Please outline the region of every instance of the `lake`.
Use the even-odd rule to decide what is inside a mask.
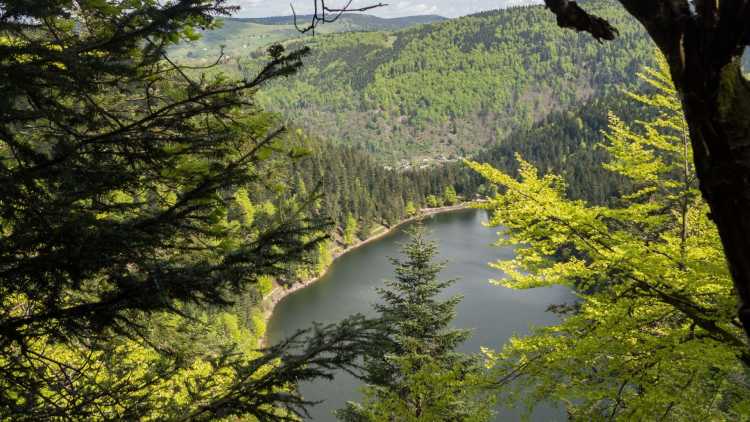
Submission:
[[[488,263],[513,257],[515,248],[492,246],[498,237],[498,228],[486,228],[487,214],[480,210],[463,210],[429,216],[423,220],[432,238],[439,242],[441,259],[448,263],[440,279],[459,279],[445,294],[463,296],[454,323],[455,327],[472,329],[473,335],[461,348],[462,352],[478,353],[481,346],[498,349],[513,335],[521,335],[529,332],[530,327],[555,323],[559,319],[545,310],[549,305],[573,301],[573,297],[567,288],[557,287],[519,291],[489,284],[489,280],[502,278],[502,272],[489,268]],[[336,322],[355,312],[373,316],[372,304],[379,300],[375,288],[384,286],[382,281],[393,278],[393,269],[387,257],[398,257],[400,246],[408,240],[404,230],[412,224],[407,224],[382,238],[354,250],[336,260],[327,274],[316,283],[285,298],[277,305],[268,326],[268,341],[273,344],[300,329],[309,327],[313,321],[324,323]],[[312,420],[326,422],[336,420],[331,411],[341,408],[348,400],[358,400],[361,383],[349,375],[342,372],[333,382],[321,381],[301,385],[301,391],[307,399],[325,401],[311,410]],[[551,406],[543,406],[534,413],[532,420],[539,421],[566,420],[564,410]],[[520,420],[520,411],[499,408],[496,420],[509,421]]]

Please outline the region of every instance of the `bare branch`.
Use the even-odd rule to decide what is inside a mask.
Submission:
[[[321,24],[336,22],[344,13],[351,12],[365,12],[374,9],[387,6],[387,4],[381,2],[358,8],[351,8],[352,0],[347,0],[347,4],[342,7],[329,7],[325,0],[314,0],[314,12],[311,17],[308,25],[301,27],[298,23],[298,16],[292,4],[290,4],[293,14],[294,27],[301,33],[305,33],[310,32],[314,34],[317,27]]]

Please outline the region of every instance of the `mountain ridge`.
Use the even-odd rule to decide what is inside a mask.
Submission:
[[[196,62],[203,65],[214,62],[222,51],[226,60],[246,57],[275,43],[280,43],[310,37],[310,34],[303,34],[295,27],[292,16],[281,16],[264,18],[242,18],[228,17],[219,19],[219,27],[208,31],[202,31],[200,39],[170,47],[168,53],[171,58],[183,62]],[[419,15],[394,18],[382,18],[366,14],[345,14],[337,21],[317,26],[316,35],[351,32],[396,31],[422,25],[447,21],[449,19],[435,15]],[[300,27],[304,26],[312,15],[298,16],[298,23]]]
[[[402,29],[407,26],[411,25],[428,24],[449,20],[450,19],[439,15],[415,15],[400,17],[388,18],[384,18],[369,14],[359,13],[348,13],[341,16],[338,21],[344,22],[348,21],[356,23],[360,25],[364,24],[369,25],[378,26],[378,29]],[[296,18],[292,15],[283,15],[279,16],[274,16],[255,18],[232,17],[227,19],[245,22],[267,25],[293,25]],[[313,15],[297,15],[296,20],[300,25],[312,19]]]

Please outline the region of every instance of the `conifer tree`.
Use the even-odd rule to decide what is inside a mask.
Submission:
[[[366,378],[368,385],[364,390],[365,398],[364,405],[352,403],[336,414],[341,419],[347,421],[481,421],[490,419],[492,401],[483,385],[483,371],[478,359],[455,351],[469,336],[469,331],[450,328],[450,326],[461,298],[457,296],[442,300],[439,295],[455,281],[439,281],[438,275],[444,265],[433,262],[438,251],[436,243],[428,238],[423,227],[419,226],[410,233],[411,239],[402,249],[403,259],[392,259],[396,276],[395,280],[385,282],[387,288],[378,290],[383,302],[375,305],[384,322],[383,341],[365,356]]]
[[[449,185],[445,188],[444,193],[444,203],[447,205],[455,205],[458,201],[458,199],[456,191],[454,187]]]
[[[328,221],[306,218],[295,206],[276,213],[258,211],[256,195],[275,200],[273,184],[283,185],[275,168],[298,153],[284,144],[283,129],[273,117],[254,106],[253,94],[268,81],[295,73],[306,50],[287,53],[280,45],[269,49],[268,63],[247,79],[232,79],[211,70],[177,66],[165,54],[166,48],[184,39],[195,39],[200,28],[213,28],[215,17],[235,11],[222,0],[0,1],[0,290],[0,420],[206,419],[249,415],[265,420],[294,419],[310,404],[294,392],[296,381],[329,375],[331,367],[350,367],[365,333],[362,319],[351,320],[338,327],[319,327],[307,341],[302,333],[266,352],[248,351],[247,339],[208,345],[207,318],[257,287],[259,280],[282,273],[285,262],[301,259],[324,239]],[[228,337],[243,337],[237,319],[218,317]]]

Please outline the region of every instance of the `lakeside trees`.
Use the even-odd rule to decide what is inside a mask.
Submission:
[[[325,140],[308,139],[303,136],[299,144],[310,151],[308,156],[289,164],[290,179],[293,180],[292,189],[297,191],[318,189],[321,198],[305,210],[312,216],[325,216],[333,221],[336,232],[340,232],[343,242],[349,244],[347,234],[363,239],[368,237],[373,227],[394,225],[421,208],[434,206],[429,196],[442,197],[446,186],[455,186],[454,192],[470,198],[475,190],[475,178],[462,164],[454,163],[424,168],[411,168],[401,169],[384,167],[379,159],[371,154],[358,148],[333,144]]]
[[[500,378],[513,382],[504,387],[507,400],[516,401],[522,393],[529,408],[539,399],[562,400],[573,419],[741,420],[750,413],[747,367],[750,363],[748,344],[736,315],[736,299],[717,230],[707,216],[708,208],[698,190],[688,131],[677,94],[664,59],[659,70],[647,69],[642,76],[655,92],[627,95],[657,111],[654,117],[630,126],[612,114],[604,145],[611,157],[605,168],[628,179],[633,186],[610,208],[567,198],[564,178],[553,174],[544,175],[520,158],[520,181],[485,164],[468,163],[501,191],[487,206],[492,212],[491,224],[507,227],[507,238],[500,238],[502,244],[522,245],[514,259],[493,264],[508,276],[497,283],[514,288],[529,288],[562,284],[578,291],[579,301],[552,308],[564,318],[560,324],[537,330],[533,336],[513,339],[501,352],[486,351]]]

